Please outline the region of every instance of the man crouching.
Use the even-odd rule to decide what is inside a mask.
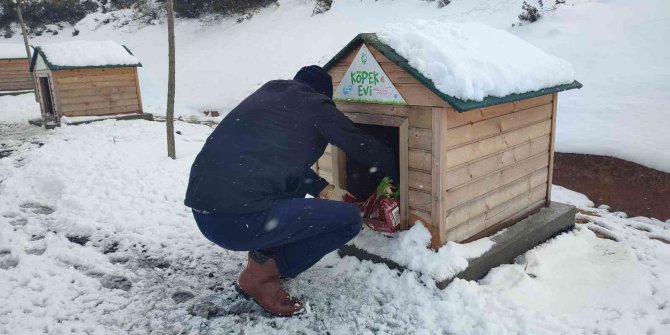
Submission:
[[[398,181],[398,170],[392,150],[375,138],[365,133],[336,108],[332,99],[333,89],[331,77],[318,65],[301,68],[293,80],[276,80],[268,82],[244,100],[226,116],[209,137],[192,165],[185,203],[192,208],[194,217],[200,230],[206,238],[223,248],[236,251],[249,251],[248,264],[239,276],[235,287],[241,294],[252,299],[269,313],[280,316],[291,316],[304,310],[303,304],[299,299],[289,296],[280,283],[280,277],[292,278],[309,268],[325,255],[345,244],[360,232],[362,221],[360,212],[356,205],[342,201],[347,192],[328,183],[310,168],[323,154],[329,143],[341,149],[354,161],[380,170],[394,180]],[[316,198],[305,198],[307,193]]]

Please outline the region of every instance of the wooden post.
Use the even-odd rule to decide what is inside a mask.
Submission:
[[[401,214],[400,227],[403,230],[409,229],[410,224],[409,219],[409,173],[408,169],[409,165],[409,160],[408,156],[409,152],[409,120],[405,118],[399,126],[399,173],[400,181],[395,181],[400,191],[400,210]]]
[[[341,150],[333,145],[332,147],[331,158],[332,162],[331,166],[333,182],[333,185],[337,186],[343,189],[347,189],[346,172],[346,154]]]
[[[169,66],[168,89],[166,121],[167,139],[167,144],[168,156],[173,159],[176,159],[174,132],[174,108],[175,86],[175,48],[174,25],[174,15],[173,0],[167,0],[168,37],[169,49]]]
[[[551,195],[553,174],[554,162],[555,138],[557,115],[557,105],[558,93],[553,93],[552,98],[552,104],[551,129],[550,138],[549,161],[549,165],[547,187],[546,202],[546,206],[549,206],[551,203]]]
[[[16,9],[17,15],[22,32],[24,43],[28,61],[28,67],[30,67],[32,56],[30,51],[30,47],[28,42],[27,33],[25,26],[25,24],[23,20],[21,8],[21,0],[16,0]],[[36,92],[36,83],[34,77],[33,80],[33,88]]]
[[[438,228],[437,230],[431,229],[431,232],[436,232],[438,236],[433,233],[430,245],[434,248],[438,248],[447,242],[444,239],[446,228],[446,188],[447,156],[446,152],[447,144],[447,133],[448,129],[446,113],[443,108],[435,107],[432,110],[432,165],[431,174],[432,196],[431,219],[434,226]]]

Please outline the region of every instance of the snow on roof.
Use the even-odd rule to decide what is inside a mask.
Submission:
[[[379,40],[390,47],[407,60],[410,65],[433,82],[440,92],[459,99],[481,101],[487,96],[502,97],[517,93],[524,93],[574,82],[574,74],[571,64],[564,60],[550,55],[519,38],[507,32],[479,23],[453,23],[435,20],[409,20],[398,23],[390,24],[377,33]]]
[[[24,44],[8,43],[0,43],[0,59],[14,59],[27,58]]]
[[[122,65],[135,66],[140,64],[139,60],[132,55],[125,47],[113,41],[108,40],[106,41],[74,41],[50,44],[40,46],[41,51],[50,65],[58,67],[81,67]]]

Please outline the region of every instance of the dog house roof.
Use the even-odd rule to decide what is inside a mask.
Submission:
[[[392,26],[379,33],[363,33],[358,35],[331,59],[324,67],[327,71],[363,43],[372,46],[459,112],[525,99],[582,87],[581,83],[573,79],[572,67],[565,61],[547,54],[509,33],[480,24],[447,24],[436,21],[419,21],[408,24]]]
[[[32,58],[30,70],[33,71],[37,61],[40,56],[48,69],[53,70],[110,67],[140,67],[142,66],[138,59],[134,56],[128,48],[113,41],[74,41],[50,44],[36,47]]]
[[[23,59],[27,58],[24,44],[8,43],[0,43],[0,60]],[[33,52],[33,48],[30,46],[31,53]]]

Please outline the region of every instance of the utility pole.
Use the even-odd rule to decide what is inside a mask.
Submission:
[[[174,109],[175,87],[175,48],[174,25],[174,15],[173,0],[166,0],[167,9],[168,29],[168,35],[169,53],[168,51],[169,63],[168,90],[166,119],[167,141],[168,156],[173,159],[176,159],[174,131]]]
[[[28,66],[30,67],[31,58],[32,56],[30,51],[30,47],[28,41],[27,33],[23,19],[22,15],[21,6],[21,0],[15,0],[17,15],[22,32],[23,36],[24,44],[27,56],[28,62]],[[33,80],[33,89],[36,90],[35,84],[36,86],[35,80]]]

